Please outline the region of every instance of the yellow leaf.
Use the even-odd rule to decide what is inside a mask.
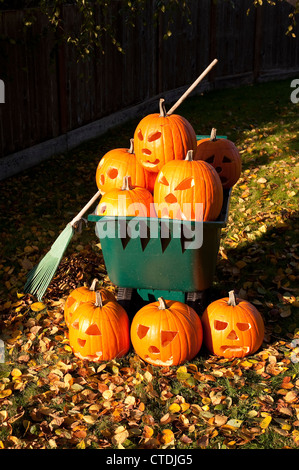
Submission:
[[[83,420],[88,424],[93,424],[97,421],[98,417],[94,415],[95,416],[89,415],[85,415],[84,417],[83,415]]]
[[[36,302],[32,304],[31,305],[30,307],[32,311],[36,312],[40,312],[46,309],[46,305],[44,303],[40,302]]]
[[[208,397],[203,397],[202,400],[203,404],[206,405],[210,404],[211,403],[211,399]]]
[[[85,441],[83,440],[81,440],[76,446],[76,448],[81,449],[85,449],[86,447]]]
[[[8,417],[8,412],[5,410],[1,411],[0,412],[0,423],[3,423]]]
[[[11,395],[12,394],[12,390],[10,389],[6,389],[2,391],[0,391],[0,398],[5,398]]]
[[[106,400],[109,400],[113,395],[113,394],[112,390],[108,390],[110,389],[106,390],[105,390],[102,395],[104,396],[102,397]]]
[[[173,403],[169,406],[168,410],[172,413],[175,413],[180,412],[181,408],[179,404],[175,403]]]
[[[15,378],[19,377],[23,374],[22,373],[19,369],[15,368],[14,368],[11,373],[11,375]]]
[[[190,408],[190,404],[188,403],[183,403],[179,406],[181,407],[181,411],[184,412]]]
[[[174,439],[174,435],[172,431],[173,430],[168,429],[164,429],[162,432],[161,441],[164,444],[170,444]]]
[[[146,425],[144,427],[143,436],[148,439],[151,438],[154,433],[154,431],[150,426]]]
[[[120,445],[128,438],[129,434],[127,430],[125,429],[121,431],[116,433],[112,438],[112,443],[115,445]]]
[[[297,446],[299,446],[299,432],[298,430],[294,430],[292,431],[293,439],[294,441]]]
[[[269,425],[272,420],[272,417],[270,415],[266,416],[260,423],[260,427],[263,429],[266,429]]]

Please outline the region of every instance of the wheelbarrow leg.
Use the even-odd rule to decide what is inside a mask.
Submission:
[[[188,292],[186,296],[186,304],[193,308],[199,315],[203,315],[202,314],[209,302],[209,289],[202,291]]]

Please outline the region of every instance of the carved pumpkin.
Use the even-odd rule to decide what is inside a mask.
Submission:
[[[210,139],[203,139],[198,142],[197,148],[195,156],[195,160],[203,160],[212,165],[216,170],[219,175],[223,188],[228,189],[232,187],[239,179],[241,172],[241,158],[238,149],[232,141],[223,138],[217,139],[216,134],[216,129],[213,128],[212,130]]]
[[[126,176],[123,181],[123,185],[121,189],[114,189],[106,193],[102,197],[100,202],[97,207],[96,211],[97,215],[108,216],[132,216],[147,217],[154,216],[153,197],[151,193],[147,189],[139,187],[133,188],[130,183],[131,179],[130,176]]]
[[[96,173],[96,185],[103,195],[108,191],[115,188],[121,188],[123,183],[123,178],[127,175],[131,175],[131,183],[132,187],[140,186],[141,187],[146,187],[146,179],[144,169],[138,162],[134,153],[133,139],[130,140],[131,145],[129,149],[124,148],[114,149],[106,153],[99,162]]]
[[[67,327],[69,327],[70,322],[72,321],[72,317],[76,310],[82,303],[91,301],[95,301],[96,296],[95,292],[96,284],[99,282],[98,279],[94,279],[90,287],[82,286],[75,289],[70,293],[66,301],[64,309],[64,316]],[[98,289],[101,293],[103,300],[115,300],[114,294],[107,289],[103,288]]]
[[[153,195],[155,183],[158,173],[151,172],[146,170],[144,170],[145,174],[145,178],[146,182],[145,186]]]
[[[187,151],[191,149],[195,151],[197,145],[195,132],[192,126],[184,117],[174,114],[168,116],[164,106],[164,99],[160,99],[160,114],[151,114],[143,118],[138,125],[134,134],[134,146],[136,157],[140,164],[147,170],[151,172],[158,173],[162,168],[164,164],[171,160],[181,160],[185,158]]]
[[[122,357],[127,353],[130,347],[129,326],[129,320],[126,312],[121,305],[114,301],[108,299],[104,300],[101,293],[97,291],[95,301],[86,302],[80,305],[73,316],[69,329],[69,342],[74,354],[81,359],[85,359],[96,362],[107,361],[117,357]]]
[[[171,161],[166,164],[159,173],[155,184],[154,193],[154,200],[156,212],[158,217],[173,218],[187,220],[215,220],[218,216],[221,210],[223,202],[223,189],[218,175],[215,169],[206,162],[193,160],[193,151],[189,150],[185,160],[175,161]],[[203,212],[202,216],[198,213],[196,203],[203,203]]]
[[[136,353],[147,362],[157,366],[166,366],[177,365],[194,358],[200,349],[202,342],[202,327],[200,319],[196,312],[192,308],[181,302],[170,300],[165,300],[161,297],[158,301],[148,304],[140,309],[134,316],[131,327],[131,341]]]
[[[264,334],[264,325],[262,317],[256,308],[249,302],[241,299],[235,298],[234,291],[229,291],[229,298],[225,298],[214,301],[205,310],[202,317],[202,322],[204,334],[204,342],[207,347],[213,354],[227,358],[244,357],[257,351],[263,342]]]

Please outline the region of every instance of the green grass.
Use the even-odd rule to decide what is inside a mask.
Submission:
[[[95,172],[100,158],[112,148],[126,147],[141,116],[66,154],[57,156],[3,182],[0,198],[1,218],[0,263],[0,336],[6,343],[6,362],[0,366],[0,448],[117,448],[117,432],[128,431],[128,435],[121,445],[129,450],[138,448],[219,449],[267,449],[296,448],[298,444],[298,363],[292,362],[292,339],[298,336],[299,319],[298,262],[298,187],[299,119],[298,106],[290,102],[290,80],[210,92],[187,99],[177,111],[188,119],[198,134],[209,134],[212,127],[236,143],[242,155],[242,175],[232,192],[228,224],[223,231],[211,299],[226,296],[229,290],[233,289],[256,306],[264,318],[266,334],[260,353],[243,360],[227,361],[212,356],[203,348],[182,373],[175,366],[166,370],[148,365],[139,360],[132,351],[122,360],[99,367],[76,359],[69,350],[63,314],[64,301],[71,289],[97,277],[114,288],[107,277],[93,228],[90,224],[71,242],[56,277],[55,286],[45,297],[46,311],[33,313],[30,306],[35,299],[21,295],[27,272],[50,247],[59,233],[96,191]],[[174,440],[167,444],[163,443],[162,430],[173,430]],[[170,413],[168,407],[174,403],[185,404],[178,413]],[[107,399],[102,396],[105,387],[112,391],[112,397]],[[228,425],[231,420],[240,420],[240,428]],[[95,412],[98,418],[93,424],[88,416]],[[99,404],[99,411],[90,411],[91,404]],[[131,405],[125,402],[129,395],[136,399]],[[271,422],[263,426],[263,419],[271,415]],[[20,377],[13,377],[14,368],[22,372]],[[145,440],[147,429],[152,429],[152,436]]]

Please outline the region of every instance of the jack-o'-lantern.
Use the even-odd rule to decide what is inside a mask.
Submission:
[[[239,179],[241,172],[241,159],[240,154],[235,144],[231,141],[227,139],[221,138],[218,139],[216,135],[216,130],[214,127],[211,133],[210,139],[204,139],[198,142],[195,156],[195,160],[203,160],[212,165],[216,170],[219,175],[223,188],[228,189],[232,187]]]
[[[155,184],[154,193],[154,201],[156,212],[158,217],[173,218],[185,220],[207,221],[217,219],[222,207],[223,201],[223,189],[218,175],[215,169],[206,162],[193,160],[193,151],[189,149],[185,160],[175,161],[171,161],[166,164],[159,173]],[[202,205],[202,214],[198,209],[200,202]]]
[[[127,353],[130,347],[129,324],[129,319],[127,313],[119,303],[108,299],[104,300],[100,292],[96,291],[96,301],[86,302],[80,305],[74,314],[69,327],[69,342],[75,356],[81,359],[85,359],[96,362],[107,361],[117,357],[122,357]]]
[[[189,306],[181,302],[170,300],[164,300],[161,296],[157,301],[146,305],[137,312],[134,317],[131,326],[131,341],[136,353],[145,361],[156,366],[166,366],[177,365],[192,359],[200,350],[202,342],[202,327],[200,319],[196,312]]]
[[[145,186],[153,195],[154,190],[155,182],[157,178],[158,173],[151,172],[146,170],[144,170],[145,174],[145,178],[146,182]]]
[[[100,282],[95,278],[92,282],[89,288],[85,286],[82,286],[75,289],[70,293],[66,301],[64,309],[64,316],[67,327],[68,327],[72,320],[73,315],[77,309],[82,303],[91,301],[95,301],[96,295],[95,291],[97,283]],[[101,286],[99,290],[102,296],[103,300],[109,299],[110,300],[115,300],[113,293]]]
[[[167,115],[164,105],[164,99],[160,99],[160,114],[151,114],[143,118],[138,125],[134,134],[134,149],[137,159],[142,166],[148,171],[156,173],[160,171],[164,164],[171,160],[180,160],[184,159],[188,150],[196,150],[196,135],[194,130],[190,123],[183,117],[175,114],[171,115]]]
[[[111,150],[104,155],[97,166],[96,177],[96,185],[103,195],[111,189],[121,188],[123,183],[123,178],[127,175],[131,175],[131,183],[132,187],[140,186],[141,187],[146,187],[146,179],[144,169],[137,160],[134,151],[134,147],[133,138],[130,141],[130,148],[120,148]]]
[[[132,216],[147,217],[154,216],[153,195],[145,188],[137,187],[133,188],[131,185],[131,179],[129,175],[123,178],[123,185],[121,189],[114,188],[103,195],[100,202],[97,207],[96,212],[97,215],[106,216]]]
[[[262,317],[254,305],[247,301],[235,297],[234,291],[229,291],[229,297],[217,300],[211,303],[205,310],[201,319],[204,333],[204,342],[210,352],[218,356],[228,358],[243,357],[252,354],[258,350],[263,342],[264,334],[264,325]]]

